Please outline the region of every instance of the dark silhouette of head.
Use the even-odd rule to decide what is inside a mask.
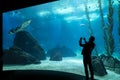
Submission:
[[[93,42],[95,39],[94,35],[93,37],[92,35],[89,39],[89,42]]]

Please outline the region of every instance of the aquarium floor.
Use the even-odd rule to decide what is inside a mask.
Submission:
[[[61,61],[50,61],[48,57],[47,60],[43,60],[42,59],[41,64],[37,64],[23,65],[25,66],[21,65],[7,66],[3,66],[3,71],[14,70],[48,70],[57,71],[64,72],[73,73],[78,75],[85,76],[84,72],[83,61],[82,63],[82,58],[78,57],[72,58],[74,57],[66,57],[68,58],[63,58],[63,60]],[[95,79],[104,80],[118,80],[120,79],[120,75],[108,70],[107,69],[108,74],[107,75],[102,77],[98,76],[95,76]]]

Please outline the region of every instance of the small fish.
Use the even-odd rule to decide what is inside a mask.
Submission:
[[[32,20],[28,20],[24,22],[23,22],[21,26],[14,28],[16,29],[11,29],[9,32],[9,34],[14,34],[20,31],[22,31],[30,24]]]
[[[81,27],[84,27],[86,25],[84,24],[80,24]]]

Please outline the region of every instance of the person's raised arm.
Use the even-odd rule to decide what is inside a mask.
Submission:
[[[83,46],[82,41],[82,36],[79,41],[79,45],[82,46]]]
[[[83,38],[86,45],[87,42],[85,38]]]

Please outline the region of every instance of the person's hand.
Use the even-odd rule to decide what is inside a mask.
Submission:
[[[80,37],[80,40],[82,40],[82,37]]]

